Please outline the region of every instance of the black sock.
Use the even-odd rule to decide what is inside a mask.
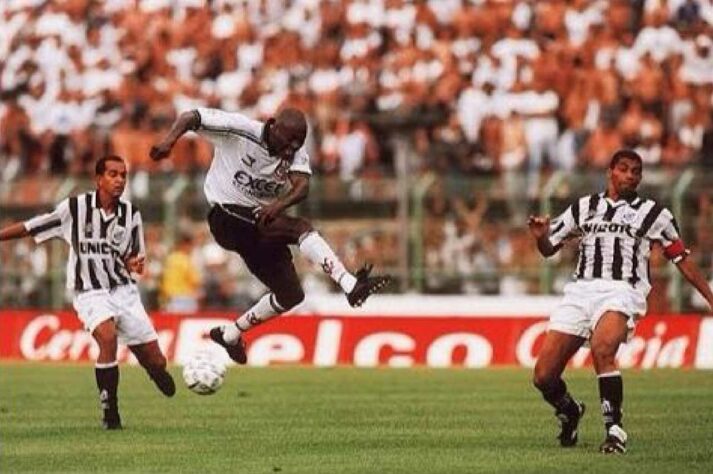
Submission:
[[[623,401],[623,381],[619,371],[601,375],[598,378],[601,406],[602,413],[607,432],[612,425],[617,425],[621,426],[622,413],[621,408]]]
[[[559,377],[555,382],[544,388],[540,388],[544,399],[555,408],[558,413],[575,414],[578,410],[577,406],[570,394],[567,391],[566,383]]]
[[[118,365],[116,364],[108,367],[95,367],[95,373],[97,386],[99,391],[100,403],[103,410],[113,412],[118,411],[118,401],[117,392],[119,380],[119,374]]]

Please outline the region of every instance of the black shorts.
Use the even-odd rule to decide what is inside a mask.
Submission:
[[[280,295],[284,290],[294,289],[294,285],[301,286],[294,267],[290,250],[286,241],[282,242],[274,239],[268,239],[260,233],[252,217],[252,212],[250,208],[230,205],[215,205],[211,210],[208,216],[209,228],[217,243],[226,250],[237,252],[241,256],[251,273],[276,294]]]

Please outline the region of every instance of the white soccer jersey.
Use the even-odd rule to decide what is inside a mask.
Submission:
[[[70,245],[69,258],[67,264],[67,287],[78,292],[100,289],[109,289],[135,282],[125,265],[124,259],[129,256],[145,254],[145,248],[141,215],[137,208],[127,201],[120,200],[115,214],[107,215],[98,205],[96,192],[89,192],[62,200],[53,211],[33,218],[24,223],[25,227],[37,243],[41,243],[51,238],[61,238]]]
[[[615,202],[602,193],[583,197],[570,206],[557,218],[552,221],[550,227],[550,243],[558,250],[568,238],[579,237],[579,261],[574,275],[577,280],[591,280],[598,279],[628,282],[635,288],[647,294],[650,289],[649,260],[652,243],[657,242],[663,246],[666,257],[675,263],[681,260],[688,252],[680,238],[678,227],[671,212],[651,199],[636,198],[630,202],[620,200]]]
[[[228,113],[217,109],[199,108],[200,126],[196,132],[211,141],[214,146],[213,158],[204,183],[204,192],[209,204],[233,204],[249,207],[263,206],[273,202],[289,187],[288,172],[296,172],[311,174],[309,158],[303,146],[296,153],[291,165],[282,162],[279,158],[270,156],[264,138],[264,129],[265,123],[251,119],[239,113]]]

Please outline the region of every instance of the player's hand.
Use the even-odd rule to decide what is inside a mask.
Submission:
[[[141,255],[136,255],[134,256],[128,257],[125,261],[126,266],[129,271],[133,273],[139,274],[143,274],[145,265],[145,256]]]
[[[528,219],[528,225],[530,232],[534,237],[538,239],[548,235],[550,223],[550,215],[542,216],[534,216],[530,215]]]
[[[169,156],[172,149],[173,144],[166,142],[162,142],[157,145],[151,147],[150,152],[150,158],[154,161],[159,161]]]
[[[276,202],[271,204],[267,206],[255,208],[253,212],[258,226],[267,226],[277,217],[285,210],[282,204]]]

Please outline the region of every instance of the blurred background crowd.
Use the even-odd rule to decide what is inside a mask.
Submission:
[[[200,106],[217,107],[265,119],[286,103],[304,109],[312,122],[307,145],[319,192],[302,212],[316,220],[347,261],[355,265],[366,258],[396,272],[403,265],[401,289],[448,293],[521,294],[542,292],[540,261],[522,228],[525,215],[539,205],[544,189],[554,173],[601,175],[590,191],[601,189],[601,178],[613,151],[622,147],[634,148],[643,156],[652,191],[664,200],[682,172],[693,169],[701,176],[713,168],[713,3],[707,0],[88,0],[7,0],[0,2],[0,205],[12,217],[47,207],[63,184],[90,177],[96,157],[111,152],[125,157],[132,167],[132,198],[151,202],[155,180],[182,175],[191,182],[169,239],[161,208],[149,220],[150,273],[145,282],[155,307],[235,305],[259,292],[239,278],[243,268],[213,244],[201,219],[200,178],[210,161],[210,145],[192,136],[180,141],[173,160],[154,165],[147,152],[180,112]],[[0,248],[16,257],[19,278],[3,277],[0,295],[4,301],[33,297],[29,275],[43,275],[52,264],[45,251],[26,242]],[[711,191],[704,186],[687,196],[685,233],[709,274],[712,270]],[[410,190],[418,182],[428,182],[415,205],[397,191],[405,179]],[[584,191],[572,182],[553,195],[563,202]],[[307,271],[308,284],[331,291],[326,283]],[[403,206],[412,233],[394,219]],[[571,255],[560,258],[562,269],[571,264]]]

